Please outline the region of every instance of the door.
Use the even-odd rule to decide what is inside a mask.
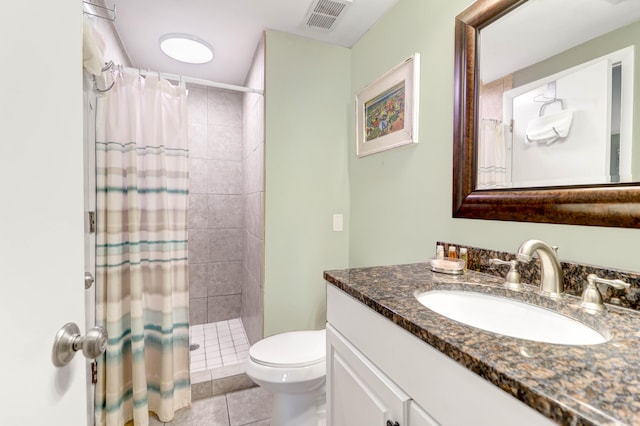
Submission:
[[[608,182],[610,147],[610,116],[608,112],[611,89],[610,67],[608,59],[602,59],[550,81],[546,81],[530,91],[513,97],[513,108],[512,183],[514,187],[587,184]],[[527,142],[526,135],[531,123],[537,122],[541,114],[547,116],[564,110],[572,110],[573,117],[567,137],[548,144],[541,142]],[[554,99],[559,100],[542,108],[545,102]]]
[[[84,249],[85,293],[84,297],[85,309],[85,319],[84,332],[96,326],[96,287],[95,283],[96,271],[96,230],[95,225],[96,215],[96,159],[95,142],[97,97],[91,80],[85,79],[83,94],[83,128],[84,164],[84,217],[85,221],[84,232]],[[87,394],[86,401],[87,425],[94,425],[94,412],[95,385],[91,382],[93,361],[86,361],[86,368],[87,382],[86,380]]]
[[[0,275],[2,295],[0,299],[0,320],[5,331],[0,344],[0,377],[3,383],[0,398],[3,425],[86,425],[85,358],[77,355],[67,367],[55,368],[51,359],[52,344],[58,328],[68,322],[76,322],[84,334],[83,235],[84,229],[83,204],[82,83],[81,55],[82,17],[80,1],[56,2],[33,0],[26,2],[5,2],[0,17],[0,46],[3,53],[0,89],[0,249]]]
[[[327,323],[327,342],[328,346],[327,361],[327,384],[328,424],[335,426],[381,426],[398,424],[406,426],[407,411],[410,398],[330,325]]]
[[[409,404],[409,413],[408,426],[439,426],[439,424],[425,411],[413,400]]]

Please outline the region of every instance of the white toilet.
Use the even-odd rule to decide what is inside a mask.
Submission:
[[[322,330],[288,332],[265,338],[251,346],[247,363],[246,374],[257,384],[273,393],[273,406],[271,418],[271,426],[324,426],[326,422],[326,393],[325,389],[326,369],[326,331]]]

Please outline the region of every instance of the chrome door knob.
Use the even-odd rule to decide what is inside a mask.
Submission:
[[[52,353],[52,358],[53,364],[57,367],[61,367],[67,365],[73,358],[76,352],[81,349],[86,358],[93,359],[102,354],[106,349],[108,336],[105,329],[101,326],[97,326],[89,330],[85,336],[80,336],[80,331],[78,327],[75,323],[67,323],[58,330],[54,342]]]

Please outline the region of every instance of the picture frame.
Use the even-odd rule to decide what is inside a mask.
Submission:
[[[356,157],[361,157],[409,144],[418,143],[419,78],[420,74],[420,56],[418,52],[411,56],[356,93]]]

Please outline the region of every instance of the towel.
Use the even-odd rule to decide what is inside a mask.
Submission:
[[[558,139],[567,137],[572,124],[573,112],[570,110],[563,110],[558,112],[539,117],[529,122],[526,132],[525,143],[544,143],[548,145],[554,142]]]
[[[89,21],[85,15],[84,17],[83,30],[83,68],[89,73],[95,76],[99,76],[101,73],[104,65],[103,54],[105,46],[104,42],[101,37]]]

